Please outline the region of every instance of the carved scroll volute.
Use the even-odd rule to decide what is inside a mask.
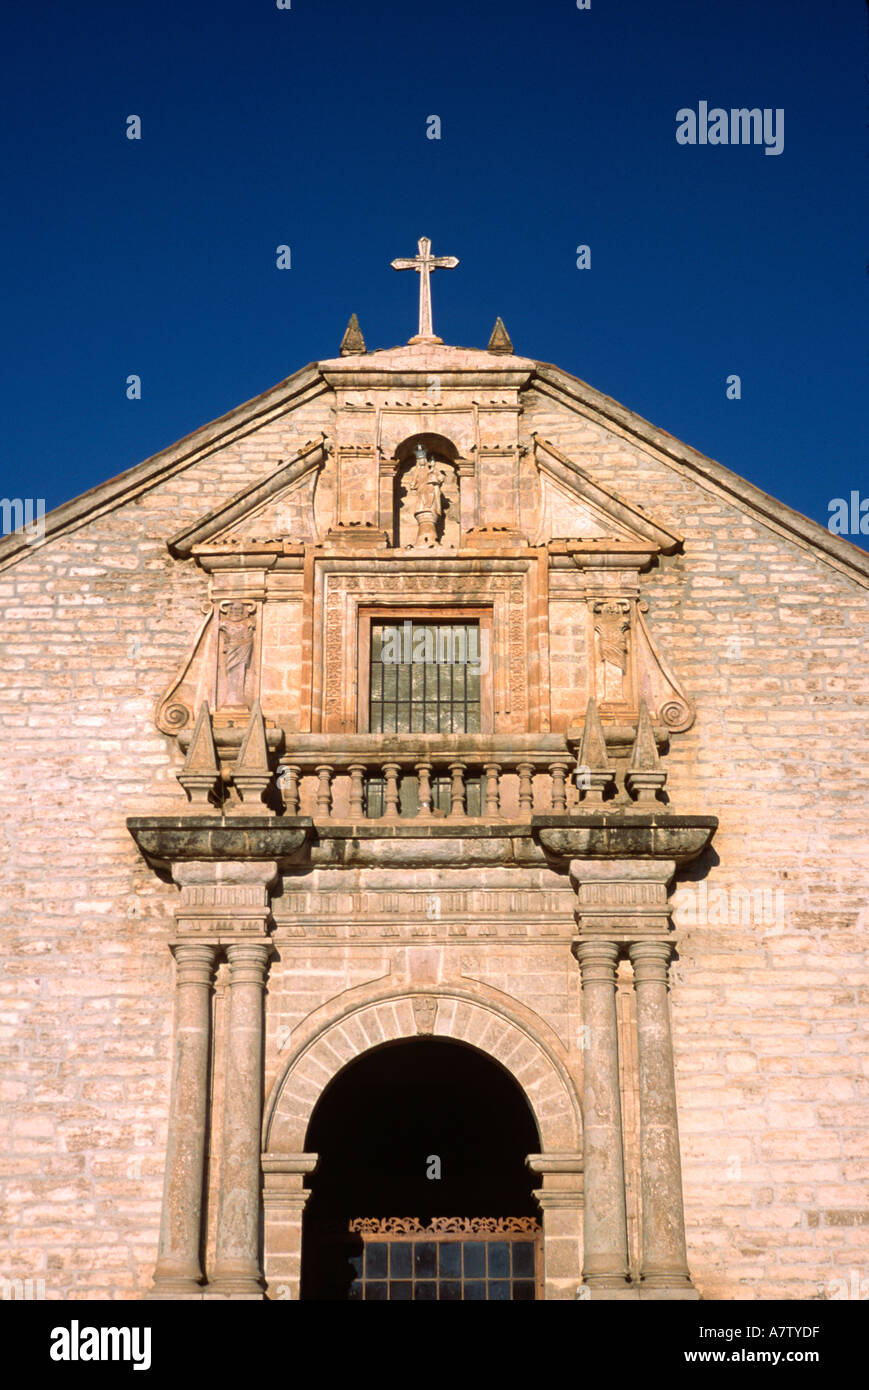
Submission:
[[[636,662],[632,620],[634,605],[631,599],[618,597],[591,597],[589,601],[590,625],[590,641],[589,664],[594,676],[595,699],[601,714],[629,715],[636,709],[637,701]]]
[[[695,716],[693,704],[670,667],[663,659],[652,638],[645,621],[644,614],[649,608],[645,601],[636,605],[635,629],[640,698],[644,699],[654,722],[663,725],[671,732],[683,732],[693,724]]]
[[[204,699],[212,700],[216,657],[217,625],[215,610],[209,602],[203,621],[196,634],[189,654],[172,682],[158,703],[155,719],[156,726],[163,733],[175,735],[193,723]]]
[[[640,701],[645,700],[653,722],[675,733],[688,729],[694,721],[695,713],[691,702],[672,670],[663,658],[651,636],[644,618],[648,605],[631,597],[615,594],[610,596],[598,595],[588,597],[589,619],[588,661],[596,703],[603,720],[633,722],[637,720]]]

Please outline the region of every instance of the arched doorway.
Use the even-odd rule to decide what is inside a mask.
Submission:
[[[529,1300],[536,1297],[539,1277],[538,1209],[531,1192],[536,1180],[524,1160],[541,1147],[537,1127],[523,1092],[507,1071],[483,1053],[464,1044],[441,1038],[419,1037],[371,1049],[345,1067],[324,1092],[311,1116],[305,1150],[321,1155],[303,1220],[301,1298],[324,1300],[480,1301]]]

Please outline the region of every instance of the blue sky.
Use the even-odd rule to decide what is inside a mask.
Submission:
[[[373,0],[295,0],[283,11],[272,0],[72,5],[52,1],[6,11],[2,88],[4,195],[0,226],[5,287],[2,494],[45,498],[52,507],[133,465],[319,357],[334,356],[350,313],[356,311],[370,349],[402,343],[415,331],[417,277],[391,271],[390,259],[413,254],[420,234],[462,265],[433,279],[435,329],[449,343],[484,347],[497,313],[503,317],[518,353],[556,363],[825,525],[832,496],[869,492],[865,437],[869,75],[866,5],[857,0],[735,0],[724,6],[689,0],[593,0],[585,11],[572,0],[444,0],[424,6]],[[762,145],[678,145],[676,111],[714,106],[783,109],[784,150],[767,156]],[[292,270],[275,268],[279,244],[291,246]],[[142,140],[125,138],[130,114],[142,117]],[[142,399],[126,399],[126,378],[141,376]],[[577,270],[576,246],[591,247],[591,269]],[[725,397],[730,374],[741,376],[741,400]],[[427,139],[427,116],[441,119],[441,140]]]

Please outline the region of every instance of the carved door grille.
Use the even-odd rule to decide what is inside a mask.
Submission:
[[[498,1218],[442,1218],[423,1226],[416,1218],[358,1218],[350,1221],[347,1231],[355,1238],[347,1253],[352,1277],[347,1296],[350,1301],[534,1301],[539,1298],[542,1265],[540,1224],[534,1217]]]

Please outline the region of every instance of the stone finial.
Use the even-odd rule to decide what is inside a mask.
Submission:
[[[589,698],[578,761],[577,774],[578,786],[583,802],[589,805],[599,805],[603,803],[603,791],[615,783],[615,769],[609,762],[605,737],[595,699]]]
[[[645,807],[657,803],[658,792],[666,784],[667,774],[661,765],[649,712],[645,701],[640,701],[637,733],[625,781],[628,792],[635,797],[637,804]]]
[[[580,762],[594,771],[608,769],[608,753],[604,733],[596,703],[593,698],[589,698],[587,707],[580,752]]]
[[[210,710],[207,701],[203,700],[182,769],[176,775],[190,802],[197,805],[207,805],[211,803],[220,771],[212,729]]]
[[[265,723],[259,701],[256,701],[251,712],[251,717],[243,739],[233,771],[233,783],[243,805],[254,813],[261,813],[263,808],[261,803],[271,781]]]
[[[656,772],[661,770],[661,765],[648,708],[645,701],[640,700],[638,726],[629,766],[630,771]]]
[[[497,316],[487,347],[487,352],[495,354],[507,354],[512,355],[514,350],[512,342],[500,316]]]
[[[357,315],[352,313],[340,345],[340,356],[367,354],[367,350],[364,338],[358,320]]]

